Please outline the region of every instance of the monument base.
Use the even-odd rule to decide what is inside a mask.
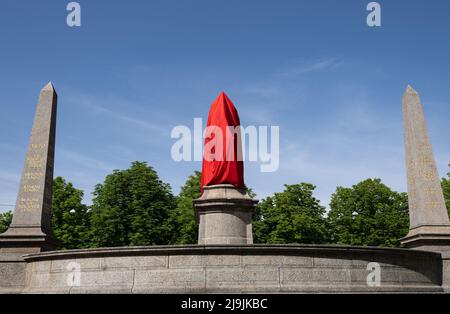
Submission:
[[[30,254],[35,254],[54,250],[58,242],[55,238],[44,233],[40,227],[17,227],[11,226],[6,232],[0,235],[0,293],[13,293],[20,292],[24,287],[26,283],[26,263],[23,256]]]
[[[403,247],[413,249],[429,251],[443,254],[450,253],[450,225],[428,225],[411,229],[407,236],[401,239],[400,240]]]
[[[56,239],[43,233],[40,228],[15,228],[11,227],[4,233],[0,235],[0,293],[18,293],[26,286],[26,267],[27,265],[23,255],[34,254],[53,250],[56,246],[57,242]]]
[[[26,271],[19,275],[26,277],[26,283],[21,293],[159,293],[163,294],[172,293],[308,293],[442,293],[441,281],[442,279],[440,254],[415,250],[361,247],[314,245],[222,245],[210,246],[187,245],[183,246],[162,246],[111,248],[48,252],[25,256]],[[380,283],[375,285],[368,282],[373,270],[367,266],[372,263],[378,263],[381,273]],[[11,293],[18,289],[6,289],[0,285],[0,292]],[[74,280],[74,267],[80,270],[79,280]],[[15,276],[12,268],[9,276]]]
[[[429,225],[427,226],[421,226],[417,228],[411,229],[409,233],[405,238],[401,239],[401,242],[404,247],[424,251],[440,253],[442,257],[442,272],[443,276],[442,281],[442,286],[445,292],[450,293],[450,225]]]
[[[446,238],[450,239],[450,224],[444,224],[442,225],[424,225],[414,228],[410,229],[408,235],[402,239],[401,238],[402,243],[408,244],[407,243],[416,241],[422,238],[430,238],[435,237],[442,238]]]
[[[198,199],[193,201],[196,212],[197,221],[199,224],[199,235],[198,244],[203,245],[215,245],[226,244],[230,245],[253,244],[252,227],[252,215],[257,201],[252,199],[248,194],[246,189],[238,189],[232,185],[228,184],[209,186],[205,187],[203,195]]]
[[[0,252],[11,251],[19,253],[23,252],[23,255],[48,251],[53,251],[56,247],[59,241],[51,235],[47,234],[39,227],[19,227],[11,226],[6,232],[0,235]]]

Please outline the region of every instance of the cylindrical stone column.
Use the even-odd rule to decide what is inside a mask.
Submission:
[[[255,207],[258,202],[250,197],[245,189],[238,189],[232,185],[226,184],[217,185],[204,187],[204,193],[200,198],[194,201],[194,205],[199,226],[199,232],[198,245],[216,245],[220,244],[231,245],[253,244],[252,225],[252,215]]]

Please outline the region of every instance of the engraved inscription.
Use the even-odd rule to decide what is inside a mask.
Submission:
[[[438,202],[428,202],[424,205],[428,208],[433,209],[439,209],[441,204]]]
[[[27,172],[29,173],[25,173],[24,176],[27,180],[39,180],[43,178],[44,177],[44,173],[42,172]]]
[[[20,198],[18,203],[18,207],[26,211],[30,211],[34,210],[39,209],[39,199],[37,198]]]
[[[40,189],[39,185],[24,185],[23,187],[23,191],[29,193],[34,193],[39,192],[39,187]]]
[[[40,149],[44,149],[48,146],[46,144],[40,143],[34,144],[36,143],[32,143],[31,145],[30,143],[30,148],[34,150],[37,149],[35,150]]]

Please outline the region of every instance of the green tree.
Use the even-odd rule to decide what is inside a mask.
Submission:
[[[90,226],[90,220],[88,208],[86,205],[82,204],[83,195],[83,191],[74,188],[73,184],[65,181],[62,177],[58,177],[54,180],[53,187],[52,214],[52,223],[54,235],[60,242],[58,249],[78,249],[88,247],[88,233]]]
[[[380,179],[368,179],[355,185],[351,188],[338,187],[336,191],[332,196],[330,205],[331,209],[328,216],[329,224],[332,232],[331,241],[338,244],[395,247],[400,245],[399,239],[407,234],[409,227],[408,198],[406,193],[400,193],[393,191],[388,187],[382,183]]]
[[[95,189],[91,215],[91,247],[142,245],[157,245],[168,244],[173,237],[174,227],[170,223],[171,212],[176,208],[176,202],[169,185],[160,180],[155,170],[144,162],[133,162],[130,168],[125,170],[117,170],[107,176],[103,184],[97,185]]]
[[[450,214],[450,172],[447,174],[448,178],[449,179],[443,178],[442,181],[442,187],[446,203],[446,206],[449,212],[449,216]],[[450,163],[449,166],[450,168]]]
[[[177,198],[177,208],[172,217],[172,223],[174,224],[177,231],[174,235],[173,244],[196,244],[198,240],[198,226],[195,217],[195,211],[193,205],[193,200],[199,198],[201,194],[201,172],[195,170],[195,173],[189,177],[181,189],[179,196]]]
[[[0,234],[5,232],[8,228],[12,221],[12,212],[10,211],[9,211],[2,213],[0,211]]]
[[[313,195],[315,188],[313,184],[306,183],[291,185],[285,185],[285,190],[261,201],[257,208],[253,222],[255,243],[269,243],[273,244],[282,243],[290,243],[317,244],[327,242],[327,232],[326,221],[324,217],[325,209]]]

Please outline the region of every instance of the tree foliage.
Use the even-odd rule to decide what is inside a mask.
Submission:
[[[93,204],[90,208],[82,203],[83,192],[61,177],[56,178],[53,185],[52,222],[54,235],[61,241],[59,249],[73,249],[93,247],[171,244],[197,244],[198,228],[192,201],[200,197],[201,173],[197,171],[186,180],[178,197],[174,197],[168,184],[161,181],[154,169],[143,162],[134,162],[129,169],[115,171],[106,177],[104,183],[96,186],[94,194]],[[273,244],[290,243],[319,244],[330,243],[350,245],[362,245],[394,247],[399,245],[399,239],[407,234],[409,226],[408,201],[407,194],[393,191],[378,179],[368,179],[349,188],[339,187],[332,196],[329,215],[325,218],[325,209],[313,195],[316,186],[308,183],[285,185],[284,191],[263,199],[257,207],[253,217],[253,230],[255,243],[269,243]],[[12,220],[12,212],[0,213],[0,233],[5,232]],[[442,186],[447,206],[450,213],[450,172],[447,178],[442,178]],[[255,198],[253,191],[249,188],[249,194]]]
[[[6,211],[8,212],[0,212],[0,234],[5,232],[8,228],[12,221],[12,212],[10,211]]]
[[[97,185],[95,189],[91,216],[91,247],[154,245],[168,244],[172,236],[174,226],[169,223],[170,212],[176,207],[176,202],[169,185],[160,180],[155,170],[144,162],[133,162],[130,168],[125,170],[117,170],[107,176],[104,183]]]
[[[292,185],[285,185],[285,190],[261,201],[254,216],[254,239],[256,243],[269,243],[273,244],[282,243],[300,243],[309,244],[326,242],[327,234],[326,222],[324,217],[325,209],[313,195],[315,186],[308,183],[303,183]]]
[[[201,172],[195,170],[194,174],[189,177],[184,185],[182,186],[181,191],[177,199],[177,208],[171,221],[176,225],[177,231],[172,242],[175,244],[196,244],[198,240],[198,226],[195,217],[195,211],[193,205],[193,200],[199,198],[201,195]]]
[[[54,236],[60,241],[58,248],[61,249],[78,249],[87,247],[88,237],[89,237],[88,233],[90,228],[90,223],[88,207],[82,203],[83,195],[83,191],[75,188],[72,183],[65,181],[62,177],[58,177],[54,180],[53,187],[52,214],[52,223]]]
[[[443,178],[442,181],[442,187],[446,203],[446,206],[450,216],[450,172],[447,174],[448,178]],[[449,166],[450,168],[450,163]]]
[[[328,221],[331,228],[331,242],[339,244],[395,247],[400,245],[399,240],[407,234],[409,227],[408,200],[406,193],[398,193],[393,191],[388,187],[382,183],[380,179],[368,179],[355,185],[351,188],[338,187],[336,191],[332,196],[330,205],[331,209],[328,216]]]

